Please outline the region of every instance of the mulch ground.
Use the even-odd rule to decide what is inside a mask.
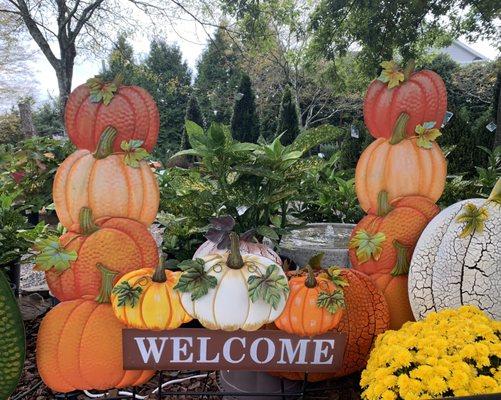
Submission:
[[[40,377],[36,368],[35,353],[36,341],[38,329],[42,316],[25,322],[27,342],[27,355],[23,372],[19,385],[9,400],[42,400],[59,398],[77,400],[90,400],[83,392],[69,394],[65,397],[61,395],[57,395],[45,386]],[[360,390],[358,386],[359,376],[350,376],[340,380],[308,385],[316,390],[305,397],[309,399],[356,400],[360,399]],[[162,396],[162,399],[173,399],[180,400],[200,398],[201,397],[181,395],[185,392],[203,391],[204,387],[207,392],[218,392],[217,377],[215,372],[211,372],[207,381],[205,377],[190,379],[177,384],[170,385],[163,390],[173,391],[180,394],[175,396]],[[136,389],[137,399],[145,399],[154,400],[159,398],[154,390],[158,388],[159,377],[157,375],[144,385]],[[184,377],[201,373],[191,371],[178,371],[170,372],[163,372],[162,382]],[[118,395],[117,391],[110,391],[104,398],[111,399]],[[205,397],[205,399],[221,399],[221,396]],[[244,400],[251,400],[251,397],[240,397]],[[334,385],[337,389],[328,389]],[[283,397],[275,397],[279,400]]]

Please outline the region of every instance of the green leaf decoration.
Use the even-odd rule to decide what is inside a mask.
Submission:
[[[432,148],[432,144],[440,135],[441,137],[441,133],[438,128],[433,128],[437,122],[434,121],[425,122],[423,125],[416,125],[415,131],[418,137],[417,141],[417,145],[423,148],[428,149]]]
[[[349,286],[349,284],[346,279],[342,276],[342,269],[338,267],[329,267],[327,270],[327,274],[329,278],[336,286],[341,287],[345,287]]]
[[[206,262],[202,259],[197,259],[193,260],[186,260],[177,265],[183,272],[177,284],[174,289],[184,293],[191,293],[191,299],[194,301],[202,297],[208,293],[209,289],[216,287],[218,283],[216,277],[208,275],[204,268]]]
[[[472,203],[467,203],[463,208],[464,212],[456,218],[456,221],[460,223],[465,223],[465,225],[459,236],[460,238],[464,238],[476,232],[482,232],[484,227],[484,223],[489,217],[487,210],[483,207],[478,207]]]
[[[95,77],[87,80],[86,85],[90,91],[90,101],[96,103],[101,102],[105,105],[109,105],[114,96],[118,89],[117,84],[113,82],[108,84],[104,83],[100,77]]]
[[[72,261],[77,260],[78,256],[77,252],[74,250],[68,250],[61,246],[59,239],[55,236],[50,236],[40,241],[36,245],[36,249],[40,251],[36,258],[36,269],[43,271],[47,271],[51,269],[58,272],[63,272],[70,267]]]
[[[140,298],[140,296],[143,290],[142,287],[138,286],[134,287],[130,286],[129,281],[124,281],[117,285],[113,288],[112,293],[117,295],[118,301],[117,305],[122,307],[129,306],[133,308],[136,306]]]
[[[381,254],[382,250],[382,243],[387,239],[384,233],[380,232],[373,234],[362,229],[357,231],[353,238],[350,240],[349,247],[351,249],[356,249],[356,255],[359,262],[362,263],[369,261],[371,257],[376,261],[378,260]]]
[[[143,141],[137,140],[132,140],[128,141],[121,141],[121,148],[125,153],[124,161],[126,165],[135,168],[140,168],[140,161],[148,157],[149,153],[142,147]]]
[[[262,225],[264,226],[259,226],[256,230],[256,231],[258,234],[271,239],[274,240],[279,240],[279,236],[278,235],[274,229],[268,226],[266,226]]]
[[[309,262],[308,260],[308,265],[314,269],[319,270],[322,268],[322,262],[325,254],[326,253],[323,252],[319,253],[310,258]]]
[[[385,61],[380,64],[383,69],[380,75],[377,79],[383,82],[388,84],[388,88],[391,89],[394,87],[399,86],[401,82],[403,82],[405,78],[404,74],[398,65],[393,61]]]
[[[275,310],[277,308],[280,302],[281,298],[289,292],[289,288],[287,280],[284,275],[279,273],[281,268],[274,264],[273,264],[268,266],[264,275],[252,275],[248,277],[248,291],[249,297],[253,303],[254,302],[261,299],[272,306]]]
[[[317,303],[316,303],[319,308],[324,308],[332,314],[334,314],[341,309],[345,307],[344,293],[341,289],[337,289],[332,292],[323,291],[319,293],[317,299]]]

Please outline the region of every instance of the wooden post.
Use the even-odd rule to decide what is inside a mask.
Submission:
[[[26,99],[21,99],[18,103],[19,112],[21,125],[21,131],[24,137],[27,138],[34,136],[37,136],[37,132],[32,119],[32,114],[30,100],[25,98]]]

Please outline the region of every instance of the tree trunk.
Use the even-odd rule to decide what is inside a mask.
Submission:
[[[60,61],[59,66],[56,70],[56,76],[57,76],[60,99],[60,107],[61,117],[64,118],[64,113],[66,104],[69,96],[71,92],[71,87],[73,72],[74,60],[76,53],[74,50],[63,53],[63,57]]]
[[[27,138],[38,135],[36,129],[33,123],[32,116],[31,105],[29,100],[20,100],[18,103],[21,125],[21,131],[23,135]]]

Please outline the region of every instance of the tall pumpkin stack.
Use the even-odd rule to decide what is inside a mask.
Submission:
[[[109,84],[93,78],[73,91],[68,100],[65,113],[65,125],[70,138],[77,148],[60,166],[56,174],[53,187],[54,204],[60,222],[68,230],[60,237],[51,237],[40,242],[36,268],[45,271],[48,284],[55,297],[61,302],[46,315],[40,326],[37,344],[37,364],[40,375],[49,388],[59,392],[78,390],[117,388],[142,384],[152,377],[154,371],[124,371],[122,365],[121,330],[125,325],[114,316],[110,298],[113,284],[126,273],[142,268],[156,268],[159,263],[157,247],[148,229],[158,212],[159,190],[154,174],[144,159],[157,141],[159,126],[159,115],[155,102],[145,90],[139,87],[122,85],[117,79]]]
[[[402,70],[392,61],[382,63],[383,70],[379,78],[369,85],[364,102],[364,119],[369,132],[377,139],[363,151],[356,168],[355,181],[357,196],[361,206],[367,214],[354,229],[350,242],[350,260],[354,268],[370,276],[378,288],[383,292],[390,310],[390,328],[399,329],[405,321],[414,320],[408,297],[408,277],[409,265],[414,248],[420,235],[428,223],[440,211],[435,203],[443,193],[446,177],[446,161],[443,153],[435,141],[440,134],[439,130],[446,111],[447,102],[445,85],[440,76],[426,69],[415,73],[413,60]]]

